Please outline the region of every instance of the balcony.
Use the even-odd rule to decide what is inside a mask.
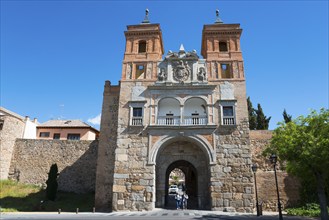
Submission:
[[[234,117],[223,117],[223,125],[235,125],[235,121]]]
[[[133,117],[132,120],[131,125],[134,126],[142,126],[143,124],[143,118],[141,117]]]
[[[157,125],[170,126],[184,126],[203,125],[207,125],[208,123],[207,116],[201,116],[195,117],[197,116],[184,116],[181,121],[181,117],[179,116],[159,116],[157,120]]]

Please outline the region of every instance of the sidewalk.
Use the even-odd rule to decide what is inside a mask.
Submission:
[[[251,219],[260,220],[278,220],[279,218],[277,212],[263,212],[263,215],[257,217],[255,213],[248,213],[226,212],[219,211],[197,210],[173,210],[161,209],[157,208],[151,211],[140,211],[142,212],[134,211],[135,212],[130,211],[120,212],[103,213],[95,212],[97,213],[87,212],[80,212],[77,214],[74,212],[62,212],[59,215],[58,212],[28,212],[6,213],[1,213],[1,217],[8,218],[6,217],[22,216],[26,217],[31,216],[36,216],[36,219],[42,218],[42,216],[65,217],[69,219],[76,219],[80,217],[83,219],[95,218],[100,219],[137,218],[139,219],[144,218],[161,219],[165,218],[172,219],[208,219],[215,220],[213,219],[234,220],[244,219],[253,220]],[[283,220],[314,220],[320,218],[315,218],[283,215]]]

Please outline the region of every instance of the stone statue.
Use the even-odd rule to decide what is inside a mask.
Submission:
[[[197,77],[199,81],[203,81],[206,80],[206,72],[204,67],[200,67],[199,70],[198,74],[197,72]]]
[[[167,74],[165,70],[165,68],[161,68],[159,73],[158,76],[158,80],[161,81],[165,81],[167,78]]]

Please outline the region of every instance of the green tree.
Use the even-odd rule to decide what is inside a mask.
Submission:
[[[257,124],[257,120],[255,111],[252,105],[252,103],[250,99],[250,97],[248,97],[247,100],[248,109],[249,119],[249,129],[252,130],[256,130]]]
[[[297,176],[302,180],[313,181],[316,183],[317,195],[319,200],[321,212],[321,219],[329,220],[328,216],[326,192],[328,186],[329,176],[329,109],[321,109],[319,112],[313,111],[306,117],[301,116],[289,123],[280,123],[278,128],[275,129],[269,148],[267,148],[265,152],[272,152],[277,154],[281,160],[287,162],[287,171],[291,174]]]
[[[287,115],[286,109],[284,109],[283,114],[283,116],[285,123],[288,123],[292,121],[292,116],[288,114]]]
[[[262,108],[260,104],[257,105],[257,110],[255,110],[256,112],[257,118],[256,116],[257,120],[257,124],[256,129],[259,130],[267,130],[269,126],[269,122],[271,118],[272,117],[266,117],[264,113],[263,112]]]
[[[48,178],[46,182],[47,186],[46,191],[46,196],[48,200],[54,201],[56,198],[57,191],[58,185],[57,180],[58,172],[58,168],[56,163],[51,165],[50,170],[48,174]]]

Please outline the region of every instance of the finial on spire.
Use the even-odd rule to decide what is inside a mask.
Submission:
[[[216,9],[216,19],[215,23],[217,24],[218,23],[222,23],[224,22],[220,19],[219,15],[219,11],[220,10]]]
[[[146,8],[145,13],[145,17],[143,21],[140,23],[145,24],[150,23],[148,16],[149,12],[149,9]]]

